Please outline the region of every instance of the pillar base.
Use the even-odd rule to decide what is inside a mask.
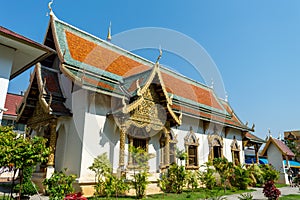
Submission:
[[[46,174],[46,178],[49,179],[52,175],[54,173],[55,169],[53,166],[49,166],[45,169],[47,169]]]

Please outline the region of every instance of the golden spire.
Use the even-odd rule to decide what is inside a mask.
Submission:
[[[106,40],[109,41],[111,41],[111,21],[108,29],[108,32]]]

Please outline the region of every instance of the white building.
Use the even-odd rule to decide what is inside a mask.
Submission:
[[[155,155],[149,162],[149,171],[155,178],[175,160],[175,148],[185,149],[188,154],[188,159],[184,164],[187,169],[197,169],[208,160],[218,157],[225,157],[230,161],[244,163],[244,156],[242,144],[243,136],[249,131],[254,131],[240,121],[226,100],[218,99],[213,89],[170,70],[162,67],[157,63],[153,63],[97,37],[93,36],[58,19],[51,13],[50,21],[44,44],[56,50],[57,55],[45,60],[37,65],[31,79],[31,83],[19,108],[19,122],[28,124],[34,134],[49,138],[49,143],[51,150],[48,163],[40,167],[52,171],[68,168],[69,172],[77,174],[77,181],[85,194],[92,194],[91,186],[94,182],[94,174],[88,168],[92,163],[95,157],[106,152],[112,164],[114,173],[129,173],[135,166],[135,161],[128,151],[129,145],[138,146]]]
[[[284,142],[271,136],[270,136],[266,144],[261,153],[262,156],[267,156],[268,160],[268,163],[272,165],[276,170],[280,172],[280,176],[278,182],[281,183],[285,184],[289,184],[288,178],[287,171],[290,166],[289,165],[289,160],[295,156],[293,152],[286,146]]]
[[[10,80],[45,58],[52,54],[54,52],[50,48],[46,47],[12,31],[0,26],[0,87],[0,125],[3,113],[3,112],[8,110],[4,106],[8,89],[9,81]]]

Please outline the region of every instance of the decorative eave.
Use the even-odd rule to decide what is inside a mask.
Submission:
[[[51,114],[52,110],[48,103],[45,99],[44,96],[46,93],[43,82],[41,76],[41,67],[40,63],[37,63],[36,66],[30,76],[30,83],[27,90],[26,91],[23,99],[21,104],[17,107],[17,115],[18,113],[17,121],[19,121],[19,120],[22,115],[27,103],[26,101],[28,97],[30,90],[30,89],[32,86],[34,78],[35,78],[36,76],[39,93],[39,95],[38,100],[42,107],[45,113],[50,114]]]
[[[151,84],[152,83],[153,83],[155,77],[157,76],[165,98],[166,98],[167,105],[166,107],[168,111],[172,117],[178,125],[181,125],[182,121],[182,113],[178,116],[175,114],[171,107],[172,103],[172,96],[169,96],[169,95],[165,87],[160,71],[158,62],[156,62],[145,84],[142,88],[139,86],[138,79],[136,83],[137,85],[137,96],[138,96],[137,100],[136,100],[130,104],[126,104],[124,97],[122,101],[123,106],[122,111],[124,113],[128,113],[137,108],[143,100],[143,95],[147,90]]]

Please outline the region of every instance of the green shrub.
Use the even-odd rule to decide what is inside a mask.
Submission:
[[[246,190],[249,185],[251,181],[250,176],[250,174],[248,170],[243,168],[239,165],[238,165],[234,167],[234,175],[231,180],[231,182],[232,186],[236,187],[241,190]]]
[[[66,168],[65,171],[55,172],[52,175],[49,179],[45,179],[43,182],[43,183],[46,187],[46,193],[49,194],[49,199],[52,200],[60,200],[64,198],[67,194],[75,192],[72,184],[73,184],[76,178],[76,175],[72,174],[70,175],[66,175]]]
[[[246,194],[242,194],[237,198],[240,200],[252,200],[253,199],[253,195],[250,193],[244,193]]]
[[[128,183],[126,183],[124,178],[116,178],[115,176],[111,175],[109,175],[106,179],[104,184],[104,188],[105,196],[108,197],[112,196],[114,193],[116,198],[121,194],[122,194],[129,190],[130,188]]]
[[[111,173],[112,169],[111,164],[108,158],[107,153],[105,153],[98,155],[94,160],[94,161],[90,167],[88,169],[92,170],[95,174],[95,183],[96,181],[95,190],[95,195],[99,196],[103,196],[106,195],[105,192],[105,182],[108,177]]]
[[[250,185],[253,186],[261,186],[264,182],[263,172],[259,166],[258,164],[253,164],[249,166],[248,165],[248,170],[250,175],[251,181]]]
[[[214,176],[215,171],[212,167],[210,163],[206,163],[206,167],[205,171],[200,172],[199,174],[199,178],[201,182],[201,183],[205,185],[207,189],[211,189],[215,187],[216,185],[216,181],[215,174]]]
[[[261,168],[264,181],[264,182],[271,181],[275,181],[279,179],[279,173],[271,164],[267,164],[265,165],[260,165],[260,169]]]
[[[215,158],[213,161],[213,165],[220,176],[221,179],[221,183],[224,189],[224,194],[226,191],[226,189],[228,185],[230,182],[231,177],[234,172],[233,162],[227,162],[229,161],[225,158]]]
[[[139,147],[129,146],[129,150],[133,159],[135,160],[136,164],[134,167],[134,173],[133,177],[132,184],[134,188],[136,193],[136,197],[140,199],[141,198],[143,198],[146,194],[146,188],[149,182],[148,181],[148,162],[150,159],[154,157],[154,155],[152,154],[150,154],[142,148]]]
[[[187,171],[186,176],[187,187],[193,191],[198,188],[199,184],[198,183],[198,171]]]
[[[183,192],[183,187],[185,186],[186,178],[186,172],[184,166],[179,166],[175,163],[173,163],[165,174],[163,174],[161,181],[160,179],[160,184],[159,184],[162,190],[169,193],[176,193],[178,194]]]
[[[133,185],[135,190],[136,190],[136,196],[138,199],[142,199],[146,194],[146,188],[148,184],[149,183],[147,179],[148,177],[148,173],[145,171],[141,171],[143,172],[140,172],[136,174],[134,174],[134,180],[132,182]]]
[[[21,194],[23,196],[29,196],[33,195],[37,193],[37,190],[36,185],[32,185],[35,183],[32,183],[31,179],[32,175],[32,171],[33,171],[32,167],[26,167],[23,171],[23,181],[22,185]],[[20,189],[20,184],[17,184],[14,188],[15,191],[19,191]]]

